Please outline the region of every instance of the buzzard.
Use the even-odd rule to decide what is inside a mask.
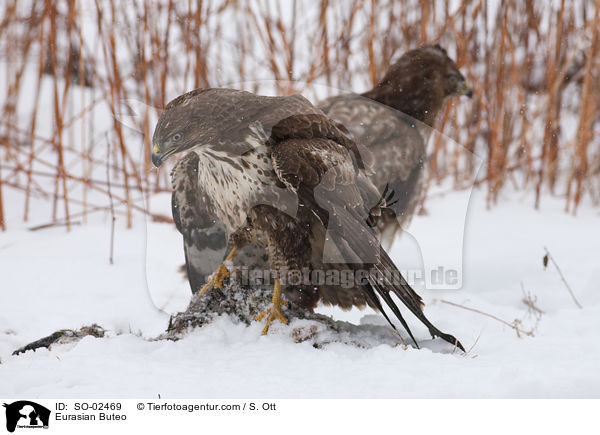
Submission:
[[[318,104],[328,117],[348,128],[354,140],[371,149],[376,163],[375,172],[371,179],[381,192],[386,191],[388,203],[379,222],[379,228],[385,246],[390,247],[398,230],[409,223],[423,190],[424,184],[425,139],[422,135],[424,128],[419,129],[420,123],[432,128],[437,115],[447,97],[454,95],[472,96],[472,91],[455,64],[448,56],[446,51],[438,45],[428,45],[405,52],[397,62],[392,65],[382,80],[372,89],[360,95],[350,94],[331,97]]]
[[[273,320],[288,323],[281,309],[283,292],[288,300],[305,309],[313,309],[319,300],[345,308],[368,305],[380,311],[393,326],[382,305],[381,299],[398,319],[416,344],[415,340],[391,294],[395,294],[429,330],[432,336],[438,336],[462,349],[462,345],[451,335],[441,332],[423,315],[421,299],[403,279],[395,280],[401,275],[379,243],[374,225],[384,204],[376,188],[365,175],[373,165],[370,153],[351,140],[318,109],[302,96],[268,97],[231,89],[198,89],[178,97],[167,105],[159,119],[153,137],[153,163],[158,167],[171,155],[187,151],[172,169],[172,208],[175,224],[183,236],[188,274],[192,288],[200,288],[201,294],[213,288],[222,288],[222,281],[230,272],[227,265],[247,243],[265,248],[274,280],[272,306],[256,318],[266,318],[265,334]],[[316,285],[311,282],[282,283],[288,271],[323,270],[350,271],[360,276],[353,287],[330,284]],[[198,282],[203,276],[196,273],[199,263],[209,255],[227,250],[226,258],[206,284]]]

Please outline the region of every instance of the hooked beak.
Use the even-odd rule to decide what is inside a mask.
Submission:
[[[468,98],[472,98],[473,92],[472,88],[468,85],[466,81],[463,81],[459,83],[457,87],[456,92],[458,95],[464,95],[468,97]]]
[[[155,167],[159,168],[163,162],[167,159],[168,155],[168,153],[164,154],[160,154],[158,145],[154,144],[152,151],[152,156],[151,158],[153,163]]]

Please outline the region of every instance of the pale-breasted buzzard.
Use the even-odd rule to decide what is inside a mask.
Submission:
[[[230,259],[247,243],[258,245],[266,250],[270,267],[274,274],[273,307],[264,314],[267,318],[266,332],[272,319],[287,323],[281,311],[282,276],[288,271],[308,269],[349,270],[360,276],[355,286],[319,285],[303,281],[284,288],[286,299],[306,309],[313,309],[319,300],[344,307],[369,305],[379,310],[389,320],[382,306],[381,298],[415,340],[390,294],[395,293],[415,316],[427,326],[430,333],[462,348],[454,337],[440,331],[428,321],[421,309],[421,299],[403,279],[394,282],[400,274],[379,243],[373,225],[379,217],[382,203],[376,188],[364,174],[372,167],[370,152],[364,152],[318,109],[301,96],[268,97],[231,89],[206,89],[192,91],[177,98],[168,104],[157,123],[153,138],[153,162],[158,167],[172,154],[189,151],[172,170],[173,216],[178,229],[183,234],[189,278],[192,286],[200,286],[194,271],[202,256],[225,249],[221,235],[226,233]],[[220,284],[228,272],[226,264],[222,264],[201,292]]]

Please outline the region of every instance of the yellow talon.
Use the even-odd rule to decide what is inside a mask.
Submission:
[[[223,289],[223,282],[225,278],[232,274],[231,273],[224,264],[221,264],[215,273],[211,276],[206,284],[200,290],[199,294],[202,295],[213,288]]]
[[[225,259],[223,263],[219,266],[213,275],[209,278],[207,283],[199,290],[199,295],[202,295],[209,291],[211,288],[223,289],[223,280],[232,274],[225,265],[225,262],[231,260],[236,256],[237,252],[237,248],[234,247]]]
[[[273,304],[271,308],[264,311],[255,317],[255,321],[259,321],[268,315],[267,322],[265,326],[262,331],[262,335],[266,335],[269,329],[270,324],[274,320],[279,320],[282,324],[287,324],[288,322],[284,315],[282,314],[281,309],[281,304],[287,304],[287,302],[281,299],[281,284],[279,280],[275,279],[274,287],[273,296],[272,302]]]

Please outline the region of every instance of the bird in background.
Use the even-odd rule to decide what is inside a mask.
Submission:
[[[473,92],[455,63],[440,45],[426,45],[406,52],[392,65],[379,83],[373,88],[361,94],[344,94],[331,97],[316,104],[327,116],[348,130],[353,140],[369,148],[375,161],[374,172],[370,179],[385,197],[387,205],[382,211],[382,218],[377,222],[384,247],[388,250],[401,230],[407,227],[410,222],[424,191],[427,132],[431,130],[438,114],[448,97],[464,95],[470,98]]]

